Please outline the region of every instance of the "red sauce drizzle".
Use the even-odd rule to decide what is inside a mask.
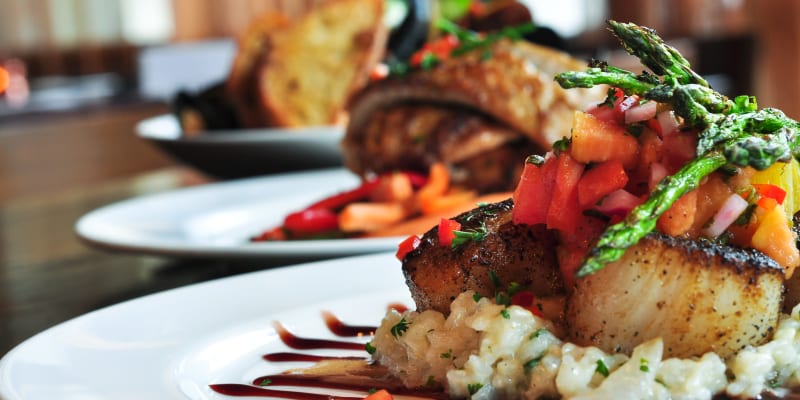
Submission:
[[[371,326],[360,326],[346,325],[333,314],[327,311],[323,311],[322,316],[325,323],[329,330],[336,335],[342,337],[359,337],[367,335],[372,335],[377,329],[377,327]]]
[[[299,400],[320,400],[337,399],[335,400],[363,399],[363,396],[358,397],[338,396],[283,390],[276,390],[263,387],[240,384],[213,384],[209,387],[216,392],[225,395],[241,397],[247,396],[254,397],[272,397]]]
[[[283,325],[279,322],[275,321],[273,325],[284,344],[295,349],[335,349],[358,350],[364,350],[365,346],[363,343],[322,339],[304,338],[299,337],[293,334],[283,327]]]
[[[279,374],[257,377],[251,385],[243,384],[210,384],[209,388],[220,394],[232,396],[272,397],[296,400],[361,399],[365,396],[338,396],[272,388],[276,386],[298,387],[361,391],[366,392],[374,388],[386,386],[377,380],[373,385],[337,382],[317,377],[300,374]],[[291,333],[279,322],[275,321],[273,325],[284,344],[293,349],[337,349],[366,351],[364,343],[299,337]],[[366,335],[373,335],[377,327],[347,325],[330,312],[323,311],[322,316],[328,329],[337,336],[346,337],[362,337]],[[286,352],[277,352],[263,355],[264,360],[274,362],[293,362],[300,361],[317,362],[327,360],[366,360],[366,357],[325,356]],[[409,395],[434,399],[447,399],[447,395],[440,390],[408,389],[401,386],[393,385],[389,390],[394,394]],[[408,310],[405,305],[394,303],[386,307],[402,313]],[[269,387],[262,386],[268,383]]]
[[[324,356],[304,354],[300,353],[282,352],[275,353],[271,353],[263,355],[262,358],[267,361],[276,362],[297,362],[299,361],[316,362],[327,360],[365,360],[365,357],[353,357],[331,356]]]

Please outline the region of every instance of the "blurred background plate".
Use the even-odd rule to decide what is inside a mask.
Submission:
[[[342,166],[342,157],[339,145],[345,132],[341,126],[325,126],[298,128],[252,129],[206,132],[190,137],[183,137],[177,118],[173,115],[167,114],[143,120],[135,127],[138,136],[153,143],[176,159],[213,177],[223,179],[248,177],[283,172]]]

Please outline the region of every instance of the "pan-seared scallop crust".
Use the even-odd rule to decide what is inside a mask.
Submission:
[[[560,275],[554,249],[556,244],[554,235],[542,226],[515,225],[511,220],[512,200],[482,206],[453,218],[462,224],[461,230],[465,231],[485,229],[487,235],[481,240],[471,240],[454,248],[440,245],[437,226],[424,235],[418,248],[407,254],[403,262],[403,271],[418,311],[432,309],[448,315],[451,302],[460,294],[468,290],[473,290],[483,296],[493,296],[497,290],[506,290],[507,286],[497,288],[491,278],[490,270],[494,272],[503,286],[515,282],[533,291],[537,296],[550,296],[564,293],[564,287]]]
[[[566,321],[569,340],[581,345],[594,345],[606,351],[629,353],[637,345],[655,337],[663,337],[665,357],[691,357],[712,351],[725,358],[748,345],[758,345],[770,339],[779,317],[783,295],[783,270],[774,260],[755,250],[718,245],[710,242],[677,238],[655,233],[649,235],[628,250],[622,258],[596,273],[578,280],[574,291],[567,300]]]

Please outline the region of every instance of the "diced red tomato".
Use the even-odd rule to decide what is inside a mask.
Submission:
[[[452,51],[454,49],[459,45],[459,39],[454,35],[445,35],[438,39],[431,42],[427,43],[419,50],[412,55],[409,60],[409,64],[412,66],[419,66],[427,55],[431,55],[440,60],[445,60],[449,58]]]
[[[609,160],[609,161],[598,164],[585,172],[578,183],[578,198],[581,209],[585,209],[591,206],[613,191],[624,188],[628,181],[628,177],[620,160]]]
[[[526,163],[520,180],[513,194],[514,206],[512,213],[512,221],[516,224],[526,224],[531,225],[545,223],[555,184],[556,176],[557,162],[555,157],[548,156],[541,165],[537,165],[530,163]]]
[[[778,186],[773,184],[753,184],[753,186],[757,192],[760,196],[774,199],[778,204],[783,204],[784,201],[787,194],[785,190]]]
[[[652,130],[658,134],[658,136],[663,136],[662,126],[661,125],[657,119],[649,119],[651,120],[647,120],[646,124],[648,128]]]
[[[462,225],[457,221],[445,218],[442,218],[439,224],[438,229],[439,244],[446,247],[450,247],[455,237],[455,231],[460,230]]]
[[[307,209],[313,209],[318,208],[323,209],[336,210],[343,207],[348,204],[366,199],[380,184],[380,178],[375,178],[364,182],[358,187],[348,191],[342,192],[319,201],[307,207]]]
[[[397,252],[396,253],[396,258],[401,261],[404,259],[407,254],[417,248],[421,244],[421,239],[416,235],[411,235],[399,243]]]
[[[570,154],[578,161],[583,163],[600,162],[616,159],[621,161],[627,167],[633,167],[637,161],[638,157],[639,143],[637,138],[627,133],[624,127],[614,122],[601,120],[590,114],[575,111],[572,132]]]
[[[286,216],[284,220],[283,227],[287,230],[297,234],[314,234],[334,231],[338,229],[338,217],[336,213],[331,210],[322,208],[312,208],[292,213]]]
[[[696,154],[697,140],[697,136],[696,132],[685,132],[677,131],[666,135],[663,139],[663,145],[665,164],[671,174],[675,172],[686,163],[695,158]]]
[[[522,307],[528,310],[533,314],[539,317],[543,317],[542,311],[535,303],[536,297],[534,293],[526,290],[518,292],[512,296],[511,300],[511,304]]]
[[[575,160],[566,152],[562,152],[557,159],[556,180],[546,219],[548,229],[556,229],[568,234],[574,234],[581,214],[581,210],[579,206],[577,185],[584,170],[585,165]]]

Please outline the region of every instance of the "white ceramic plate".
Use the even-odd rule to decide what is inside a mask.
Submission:
[[[214,393],[207,386],[212,383],[247,383],[260,376],[284,371],[289,366],[262,361],[260,355],[291,350],[278,339],[272,323],[277,320],[297,336],[354,341],[335,337],[325,328],[320,311],[330,311],[346,324],[377,326],[390,303],[413,304],[404,283],[399,263],[390,253],[314,263],[241,275],[163,292],[102,309],[53,327],[22,343],[0,360],[0,397],[6,400],[177,399],[235,399]],[[366,356],[366,353],[338,350],[343,355]]]
[[[247,240],[265,230],[280,225],[286,215],[325,197],[356,187],[361,180],[343,168],[300,172],[222,182],[130,199],[94,210],[79,219],[75,228],[79,236],[90,244],[107,249],[158,255],[186,257],[211,257],[223,259],[280,259],[290,261],[309,260],[393,250],[402,239],[398,237],[382,238],[314,240],[252,243]]]
[[[177,159],[210,175],[220,178],[236,178],[256,176],[272,173],[340,166],[342,162],[340,143],[344,135],[344,129],[339,126],[324,126],[300,128],[231,130],[199,133],[199,135],[187,138],[183,137],[177,120],[171,113],[143,120],[135,127],[138,136],[157,145],[163,150]]]

